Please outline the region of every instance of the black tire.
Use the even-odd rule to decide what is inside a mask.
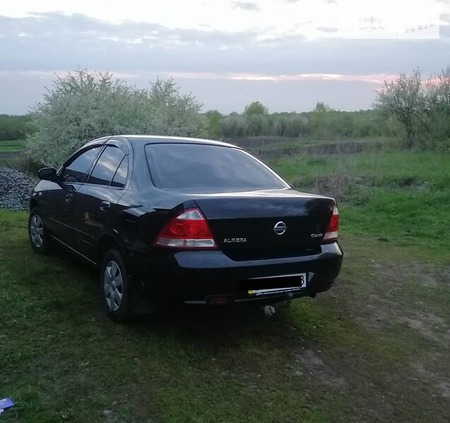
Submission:
[[[48,231],[43,222],[41,214],[38,208],[33,208],[30,212],[28,222],[28,233],[30,242],[33,250],[42,254],[47,254],[52,250],[53,246],[53,242],[49,235]]]
[[[100,274],[100,284],[103,304],[110,319],[116,322],[126,322],[130,320],[132,316],[132,312],[131,301],[132,301],[131,288],[124,261],[120,253],[116,250],[108,250],[104,256]]]

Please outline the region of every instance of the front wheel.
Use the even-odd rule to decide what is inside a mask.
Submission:
[[[30,213],[28,223],[28,232],[31,245],[34,250],[38,252],[43,254],[48,253],[51,249],[52,245],[52,241],[49,235],[47,230],[44,225],[40,212],[37,208],[33,208]]]
[[[114,250],[109,250],[104,257],[101,269],[101,289],[103,301],[108,315],[114,322],[125,322],[129,320],[132,314],[131,305],[131,289],[126,270],[124,260],[118,251]]]

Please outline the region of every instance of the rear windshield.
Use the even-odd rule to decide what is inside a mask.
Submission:
[[[186,190],[194,189],[203,192],[210,192],[219,190],[226,191],[236,190],[240,191],[251,190],[261,190],[287,188],[283,180],[268,168],[246,152],[235,148],[198,144],[148,144],[145,148],[147,160],[152,178],[156,187],[169,189]]]

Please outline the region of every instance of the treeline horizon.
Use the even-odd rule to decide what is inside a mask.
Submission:
[[[327,139],[381,137],[391,136],[391,132],[386,122],[377,111],[372,109],[355,111],[345,111],[335,110],[322,102],[318,102],[312,111],[304,112],[270,112],[261,102],[255,101],[246,106],[244,112],[240,113],[234,112],[226,115],[214,110],[205,113],[208,125],[207,130],[208,134],[215,138],[238,138],[268,136],[286,138],[304,138]]]
[[[31,116],[29,113],[24,115],[16,115],[0,114],[0,141],[16,140],[21,139],[25,139],[27,135],[33,131],[31,124]]]
[[[228,114],[223,114],[216,110],[209,110],[201,114],[205,119],[205,136],[217,139],[268,136],[287,138],[298,138],[313,137],[319,139],[357,138],[377,137],[390,136],[389,128],[377,112],[371,109],[355,111],[344,111],[332,109],[322,102],[318,102],[314,110],[306,112],[276,112],[270,113],[266,107],[258,101],[254,101],[245,107],[242,113],[233,112]],[[5,114],[0,114],[0,141],[23,139],[34,132],[32,121],[32,112],[23,115]]]
[[[267,136],[280,138],[329,140],[371,138],[393,138],[402,142],[404,148],[436,149],[450,152],[450,67],[424,80],[418,68],[410,74],[401,74],[394,80],[385,82],[383,87],[378,91],[371,110],[343,111],[333,109],[323,102],[318,102],[313,110],[308,112],[270,112],[262,102],[256,100],[247,105],[242,113],[223,114],[216,110],[201,112],[202,104],[191,94],[182,96],[173,79],[165,81],[158,79],[150,84],[151,89],[139,90],[120,80],[114,80],[111,73],[100,73],[78,70],[64,78],[57,77],[55,82],[57,89],[46,95],[44,100],[34,112],[24,115],[0,115],[0,141],[28,138],[32,140],[36,131],[49,132],[40,140],[45,147],[49,137],[57,136],[59,140],[65,140],[68,128],[72,131],[71,140],[76,139],[78,144],[98,136],[126,133],[205,137],[228,140]],[[50,131],[47,117],[51,119],[54,130]]]

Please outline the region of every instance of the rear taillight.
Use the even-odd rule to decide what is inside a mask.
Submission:
[[[195,208],[185,210],[180,214],[172,219],[167,223],[159,234],[154,244],[159,246],[183,249],[215,249],[217,246],[208,225],[206,220],[200,210]]]
[[[338,237],[339,227],[339,216],[338,209],[336,205],[334,205],[332,215],[330,220],[325,234],[323,238],[323,242],[326,243],[332,242],[336,241]]]

